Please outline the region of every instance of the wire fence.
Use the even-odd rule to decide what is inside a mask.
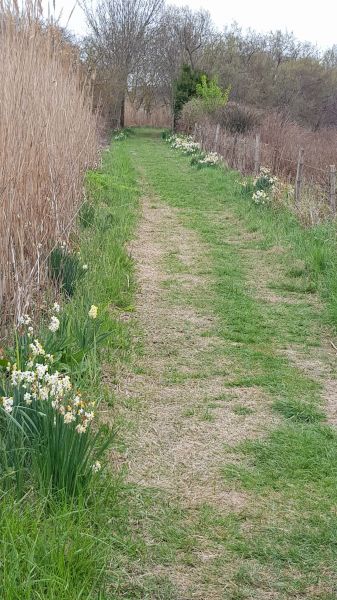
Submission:
[[[193,135],[194,139],[199,142],[204,150],[217,153],[222,156],[228,166],[239,171],[245,175],[258,174],[261,166],[269,168],[272,174],[276,176],[283,182],[294,187],[294,208],[301,213],[302,219],[309,224],[313,224],[327,218],[334,218],[336,214],[336,165],[328,165],[325,169],[306,161],[304,149],[299,147],[296,151],[298,154],[297,159],[291,158],[285,154],[284,149],[262,142],[259,134],[249,135],[233,134],[225,130],[218,125],[208,124],[204,126],[195,124]]]

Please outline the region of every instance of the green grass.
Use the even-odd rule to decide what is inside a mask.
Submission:
[[[207,296],[202,288],[189,295],[178,286],[174,275],[184,274],[186,267],[172,250],[167,257],[165,292],[173,301],[202,310],[211,305],[218,318],[216,334],[222,338],[224,347],[206,355],[202,370],[188,375],[196,379],[218,373],[213,363],[221,351],[226,366],[221,373],[226,382],[226,391],[188,410],[181,416],[213,423],[216,402],[222,402],[243,425],[252,413],[236,388],[257,388],[269,399],[281,422],[265,439],[223,447],[223,491],[244,495],[243,505],[232,511],[219,505],[181,506],[159,490],[129,483],[112,472],[94,480],[87,496],[72,500],[61,497],[44,497],[27,482],[27,494],[19,501],[8,492],[0,499],[0,596],[10,600],[132,600],[181,600],[181,592],[173,572],[192,582],[185,597],[212,597],[213,589],[225,600],[259,599],[265,597],[334,600],[337,581],[337,544],[336,494],[337,484],[337,435],[325,423],[321,384],[291,363],[283,351],[292,346],[315,354],[327,325],[335,328],[337,321],[336,229],[332,223],[306,230],[286,211],[254,206],[241,192],[237,173],[215,169],[192,169],[189,159],[176,153],[160,140],[158,131],[140,130],[105,154],[101,171],[88,173],[89,200],[80,217],[80,239],[81,261],[89,267],[85,277],[79,281],[70,302],[66,306],[72,357],[85,349],[80,361],[71,365],[82,388],[113,409],[116,400],[109,384],[118,382],[118,363],[130,362],[133,337],[141,347],[140,335],[129,322],[119,319],[120,313],[133,311],[135,285],[132,262],[126,249],[138,219],[137,168],[159,201],[179,208],[184,225],[195,232],[208,249],[207,259],[199,271],[212,275],[212,291]],[[103,330],[111,333],[96,351],[87,349],[82,327],[89,305],[98,304]],[[270,283],[264,272],[273,273],[272,286],[279,298],[270,303],[259,292],[260,279]],[[177,366],[167,368],[164,384],[183,384],[188,377]],[[125,451],[122,435],[118,439],[118,451]],[[120,418],[123,427],[136,427]],[[129,397],[130,406],[138,401]]]
[[[224,599],[260,598],[263,593],[277,594],[279,598],[304,597],[328,600],[335,597],[337,552],[336,543],[335,492],[337,488],[337,437],[334,430],[324,425],[325,415],[321,399],[322,385],[298,368],[283,353],[286,348],[299,347],[310,353],[319,347],[327,324],[334,331],[337,324],[336,232],[334,223],[327,223],[305,230],[287,210],[256,206],[240,190],[238,173],[216,169],[193,170],[187,158],[160,142],[156,132],[141,130],[127,145],[135,164],[156,194],[164,202],[179,209],[185,226],[194,230],[209,249],[209,265],[214,281],[211,300],[220,322],[218,334],[225,340],[224,353],[230,364],[226,387],[257,387],[264,391],[281,417],[281,425],[263,441],[241,445],[234,449],[237,456],[234,466],[227,465],[223,472],[224,488],[234,488],[253,495],[254,500],[238,514],[223,518],[221,508],[204,507],[209,515],[208,530],[200,512],[188,518],[190,534],[203,537],[203,547],[212,548],[216,540],[218,557],[200,569],[209,584],[224,581]],[[171,275],[167,291],[173,301],[192,303],[196,308],[205,307],[210,300],[202,294],[186,297],[175,284],[174,273],[184,272],[177,258],[172,252],[165,264]],[[266,290],[276,290],[281,294],[278,300],[267,302],[256,286],[266,270],[274,274],[271,282],[266,275]],[[167,373],[169,384],[183,381],[183,375],[176,369]],[[242,420],[249,412],[245,406],[237,405],[233,410]],[[310,299],[319,293],[322,305]],[[213,419],[207,409],[201,418]],[[178,560],[184,561],[189,553],[184,551]],[[227,450],[232,456],[233,448],[224,449],[224,464]],[[248,239],[246,233],[256,233],[256,238]]]
[[[61,326],[57,333],[51,335],[43,324],[36,334],[55,356],[62,370],[70,374],[71,378],[86,396],[100,402],[110,403],[113,396],[112,390],[102,384],[102,375],[107,363],[111,363],[111,374],[120,362],[128,361],[131,350],[129,325],[118,318],[118,311],[129,310],[133,302],[134,288],[133,265],[125,245],[133,234],[137,218],[138,192],[135,172],[122,144],[113,151],[105,151],[102,170],[87,173],[88,199],[80,214],[77,240],[76,269],[70,268],[62,275],[67,283],[64,290],[72,295],[70,302],[66,296],[62,301]],[[85,488],[73,498],[60,491],[56,494],[37,484],[34,467],[20,479],[20,496],[7,487],[0,496],[0,597],[9,600],[55,600],[104,600],[111,597],[105,595],[108,565],[114,548],[118,547],[117,524],[126,522],[123,485],[111,468],[104,474],[97,474]],[[88,311],[92,304],[98,305],[99,314],[95,337],[89,332]],[[56,472],[46,453],[41,469],[45,471],[49,467]],[[75,276],[83,263],[89,267],[80,277]],[[67,464],[75,464],[76,455],[71,455]]]

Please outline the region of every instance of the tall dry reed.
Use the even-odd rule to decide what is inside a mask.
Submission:
[[[156,104],[148,111],[142,106],[138,106],[127,99],[125,107],[125,126],[143,126],[160,127],[167,128],[172,126],[172,117],[170,108],[163,104]]]
[[[0,316],[2,325],[26,311],[30,302],[39,295],[47,281],[47,256],[55,244],[69,237],[72,224],[83,195],[83,179],[86,169],[95,163],[97,156],[97,120],[92,111],[91,93],[85,82],[74,48],[65,42],[56,26],[41,24],[38,5],[27,1],[25,11],[20,13],[15,2],[1,1],[0,6],[0,291]]]

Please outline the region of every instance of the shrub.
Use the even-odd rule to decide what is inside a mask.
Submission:
[[[183,106],[180,116],[179,121],[179,128],[186,132],[192,132],[195,124],[200,122],[206,117],[204,104],[201,98],[194,98]]]
[[[174,125],[176,125],[179,116],[184,105],[197,95],[197,87],[201,82],[203,77],[207,78],[201,75],[200,70],[193,70],[190,66],[185,64],[182,67],[179,78],[176,80],[174,88]]]
[[[225,107],[219,108],[214,115],[214,121],[220,124],[225,129],[235,134],[246,134],[259,125],[260,117],[257,111],[248,107],[232,102],[228,102]]]
[[[218,84],[216,78],[209,80],[207,79],[206,75],[201,75],[201,82],[196,85],[197,96],[202,99],[204,108],[207,113],[212,113],[219,108],[223,108],[227,104],[229,96],[230,90],[230,85],[226,90],[222,90]]]

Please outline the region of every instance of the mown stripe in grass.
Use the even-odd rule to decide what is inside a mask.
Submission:
[[[233,360],[234,372],[228,381],[228,386],[261,386],[274,398],[274,407],[286,417],[284,424],[263,441],[243,444],[237,448],[237,459],[243,463],[224,469],[224,486],[233,485],[254,494],[254,503],[242,511],[242,518],[249,526],[243,526],[242,520],[233,516],[235,525],[229,540],[225,534],[228,523],[220,524],[222,553],[203,571],[210,583],[221,576],[221,569],[228,569],[228,560],[238,561],[236,574],[227,578],[228,598],[260,598],[273,593],[282,599],[298,595],[310,598],[331,599],[335,597],[337,576],[335,493],[337,481],[336,457],[337,439],[335,431],[318,423],[325,417],[320,402],[321,385],[294,366],[281,353],[292,344],[300,344],[303,348],[319,346],[324,324],[328,322],[334,326],[337,322],[337,292],[335,228],[332,224],[321,225],[310,230],[303,229],[291,214],[281,210],[272,210],[253,206],[247,198],[243,198],[236,183],[238,174],[216,170],[192,170],[187,159],[176,154],[156,140],[143,134],[131,142],[131,148],[137,146],[137,159],[154,189],[165,201],[181,209],[185,225],[194,228],[211,247],[214,265],[216,311],[222,323],[219,333],[229,342],[227,353]],[[229,235],[238,237],[238,229],[254,230],[264,236],[264,243],[260,242],[261,262],[263,249],[279,245],[285,250],[272,259],[277,274],[281,268],[289,273],[295,260],[305,261],[305,271],[305,285],[278,284],[285,292],[307,294],[317,287],[328,308],[327,312],[308,302],[293,304],[279,303],[271,305],[255,297],[248,285],[249,259],[237,242],[234,248],[225,242]],[[206,545],[211,543],[220,525],[210,525]],[[227,215],[226,219],[217,219],[209,214],[223,208]]]

